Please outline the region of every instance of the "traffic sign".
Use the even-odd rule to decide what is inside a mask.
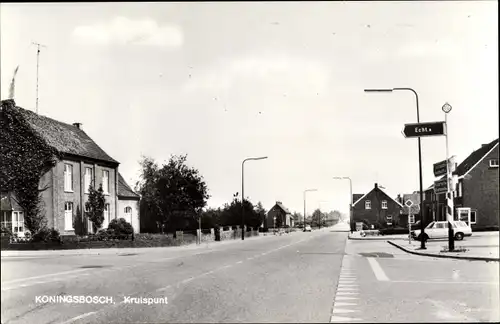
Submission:
[[[414,203],[410,200],[407,200],[405,203],[406,206],[410,208],[413,204]]]
[[[434,182],[434,190],[436,194],[439,194],[446,193],[448,189],[447,186],[447,179],[445,178],[439,180]]]
[[[410,124],[405,124],[403,131],[404,136],[408,138],[416,137],[433,136],[439,136],[445,134],[445,122],[441,121],[437,122],[420,123]]]
[[[447,169],[446,160],[443,160],[443,161],[436,163],[433,165],[434,169],[434,173],[435,177],[438,177],[446,174],[447,173]]]

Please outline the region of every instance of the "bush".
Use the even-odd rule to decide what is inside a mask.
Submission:
[[[1,236],[4,236],[9,237],[13,236],[13,234],[10,228],[8,228],[2,225],[1,228]]]
[[[34,242],[50,242],[48,241],[55,242],[60,242],[61,240],[59,230],[52,228],[43,227],[39,230],[32,236],[31,241]]]
[[[108,235],[121,239],[125,239],[129,237],[127,236],[133,235],[133,228],[131,224],[127,222],[124,218],[119,218],[121,219],[113,219],[110,223],[107,230],[106,231]]]

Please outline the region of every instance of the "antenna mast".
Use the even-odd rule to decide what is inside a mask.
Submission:
[[[37,46],[37,67],[36,86],[36,112],[38,115],[38,104],[39,98],[38,94],[39,90],[39,84],[38,86],[39,80],[39,63],[40,47],[48,47],[39,43],[33,42],[31,43]]]

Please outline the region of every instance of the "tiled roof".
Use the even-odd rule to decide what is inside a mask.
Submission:
[[[10,193],[3,192],[1,193],[0,194],[0,210],[3,211],[22,211],[23,209],[19,204],[16,198],[14,193],[10,192]]]
[[[276,205],[278,205],[285,213],[290,214],[290,211],[281,203],[283,202],[277,202]]]
[[[471,153],[463,162],[459,164],[454,173],[459,176],[463,176],[475,166],[483,157],[499,143],[499,139],[497,139],[485,145]]]
[[[16,106],[12,108],[20,112],[34,131],[40,135],[48,144],[56,149],[60,152],[73,155],[80,156],[102,161],[114,163],[120,163],[112,158],[103,150],[82,130],[75,126],[58,121],[45,116],[39,115],[31,111]],[[6,103],[2,100],[2,105]]]
[[[118,172],[118,187],[117,194],[119,197],[130,198],[134,198],[139,199],[140,197],[141,196],[134,192],[126,182],[122,175]]]
[[[363,194],[353,194],[353,203],[357,201],[362,197],[365,195]]]

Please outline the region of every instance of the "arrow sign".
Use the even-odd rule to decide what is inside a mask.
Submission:
[[[438,177],[446,174],[447,172],[447,167],[446,160],[433,164],[433,169],[435,177]]]
[[[407,138],[419,137],[430,136],[439,136],[445,134],[445,122],[442,121],[438,122],[419,123],[411,124],[405,124],[403,131],[404,136]]]
[[[434,182],[434,190],[436,194],[439,194],[446,193],[448,188],[447,185],[447,179],[445,178],[439,180]]]

